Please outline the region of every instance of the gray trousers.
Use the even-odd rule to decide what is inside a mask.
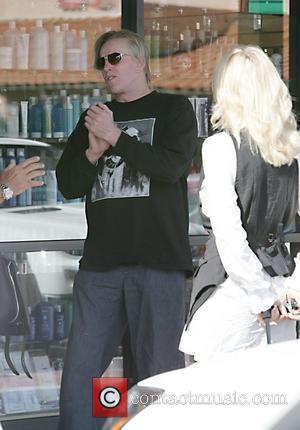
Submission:
[[[138,266],[128,266],[105,272],[91,272],[80,270],[75,277],[73,296],[73,319],[63,372],[60,400],[60,421],[59,430],[101,430],[104,419],[92,417],[92,378],[101,376],[110,363],[120,344],[125,330],[129,329],[131,353],[137,378],[140,380],[152,375],[184,366],[184,355],[178,349],[180,337],[184,326],[185,310],[185,277],[183,272],[161,271]]]

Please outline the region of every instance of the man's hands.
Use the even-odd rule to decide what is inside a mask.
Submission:
[[[98,138],[92,133],[90,131],[88,135],[89,139],[89,146],[87,150],[85,152],[87,158],[92,164],[96,164],[99,159],[102,155],[109,147],[110,145],[104,140],[100,138]]]
[[[43,181],[35,179],[36,178],[45,175],[44,164],[40,161],[40,157],[35,156],[21,162],[20,164],[16,165],[15,161],[12,161],[0,174],[0,183],[7,185],[12,189],[14,195],[18,195],[26,190],[31,187],[35,187],[43,185]],[[0,202],[3,202],[3,198],[4,197],[0,196]]]
[[[89,147],[86,151],[86,155],[89,161],[93,164],[95,164],[105,151],[111,146],[115,146],[119,138],[121,131],[114,122],[112,111],[104,104],[96,104],[98,105],[93,105],[89,108],[85,117],[85,125],[89,132]]]

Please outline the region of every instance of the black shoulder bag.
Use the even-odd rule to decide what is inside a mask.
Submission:
[[[255,249],[254,251],[262,264],[267,273],[272,277],[277,276],[290,276],[293,272],[295,267],[295,263],[288,250],[284,242],[283,235],[283,224],[279,223],[277,231],[275,235],[269,235],[269,246],[261,246]]]
[[[5,358],[13,374],[20,375],[10,357],[10,336],[29,335],[29,321],[27,309],[24,303],[20,284],[17,271],[17,267],[15,262],[0,255],[0,335],[5,336],[5,349],[4,347]],[[30,378],[32,378],[26,365],[24,356],[25,350],[25,344],[23,345],[21,356],[21,361],[22,367],[26,375]]]

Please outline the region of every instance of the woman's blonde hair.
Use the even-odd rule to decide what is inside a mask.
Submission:
[[[280,166],[284,164],[290,164],[300,152],[300,134],[297,130],[297,125],[292,109],[292,100],[287,87],[280,77],[275,67],[269,58],[258,46],[237,46],[226,53],[221,59],[215,70],[212,87],[214,98],[214,103],[211,121],[213,129],[226,130],[234,135],[240,143],[240,132],[245,133],[249,138],[251,147],[254,152],[260,152],[265,161],[275,166]]]

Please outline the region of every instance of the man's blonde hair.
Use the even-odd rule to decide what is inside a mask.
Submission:
[[[95,59],[94,60],[94,67],[98,70],[98,65],[97,60],[100,55],[100,51],[103,45],[108,41],[114,39],[124,39],[128,41],[131,50],[133,55],[138,59],[144,59],[145,63],[144,71],[147,82],[150,83],[151,74],[149,64],[149,52],[147,47],[143,38],[136,33],[129,30],[120,30],[118,31],[109,31],[103,34],[96,40],[94,48]]]
[[[297,130],[297,125],[292,109],[292,100],[287,87],[279,75],[275,67],[267,55],[258,46],[237,46],[226,53],[220,60],[215,70],[212,87],[214,98],[214,104],[211,122],[214,129],[226,130],[234,135],[240,143],[240,132],[246,133],[250,139],[250,143],[253,151],[260,152],[265,161],[275,166],[280,166],[284,164],[290,164],[300,152],[300,134]]]

